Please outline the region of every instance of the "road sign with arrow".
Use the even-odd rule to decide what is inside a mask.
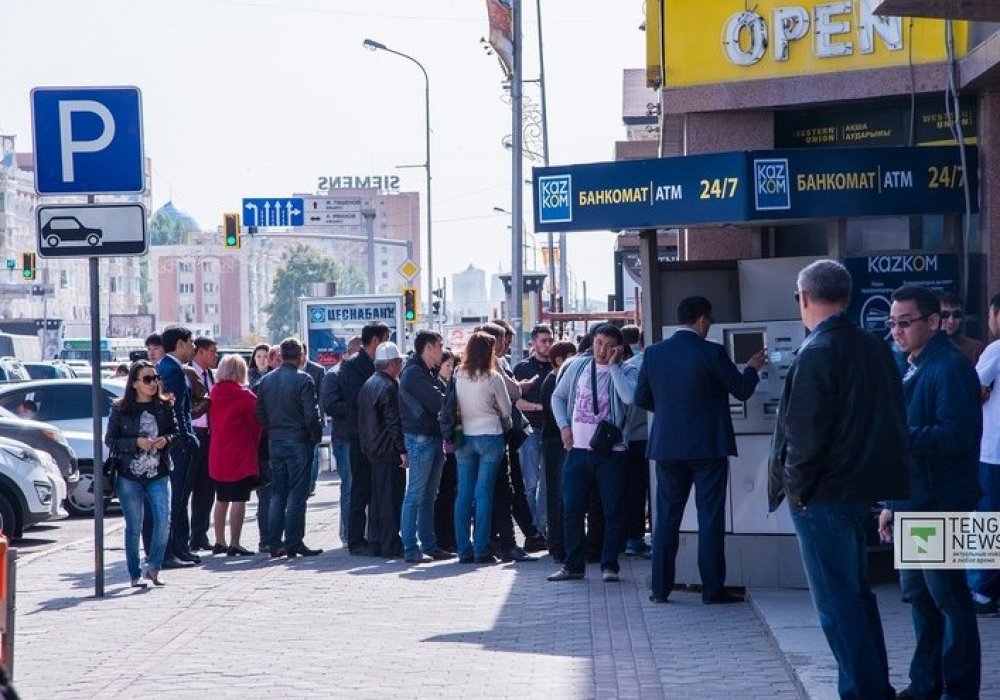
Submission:
[[[245,198],[242,204],[243,222],[245,226],[268,227],[278,227],[282,226],[293,227],[303,226],[304,222],[303,214],[304,206],[302,198],[259,198],[249,199]]]

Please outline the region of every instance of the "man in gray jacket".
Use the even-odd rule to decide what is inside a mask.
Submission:
[[[320,441],[322,428],[313,379],[301,369],[304,359],[303,346],[297,338],[287,338],[280,343],[282,365],[264,376],[258,385],[257,418],[267,431],[273,490],[269,510],[270,533],[269,542],[271,557],[316,556],[323,550],[307,548],[303,542],[311,462],[315,445]]]

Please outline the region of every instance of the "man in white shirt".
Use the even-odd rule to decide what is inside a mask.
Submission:
[[[980,452],[979,478],[982,494],[978,507],[979,512],[994,512],[1000,510],[1000,384],[1000,295],[996,293],[990,301],[988,324],[991,335],[995,340],[988,345],[979,357],[976,368],[983,394],[983,429]],[[976,611],[981,616],[998,613],[998,598],[1000,594],[1000,570],[969,570],[967,578]]]
[[[208,474],[208,462],[210,438],[210,427],[207,406],[203,406],[204,413],[192,420],[192,425],[200,443],[193,461],[190,477],[191,497],[191,551],[212,550],[207,535],[215,499],[215,486]],[[212,371],[217,363],[217,344],[214,339],[207,337],[198,337],[194,339],[195,354],[190,366],[196,375],[207,397],[215,382]],[[215,553],[220,553],[221,543],[216,543]]]

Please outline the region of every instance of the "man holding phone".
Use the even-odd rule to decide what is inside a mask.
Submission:
[[[675,583],[675,560],[679,544],[680,523],[693,484],[695,489],[698,517],[698,564],[703,587],[703,603],[710,604],[743,602],[743,598],[725,590],[724,513],[729,457],[737,454],[728,396],[744,401],[752,395],[759,381],[758,371],[766,361],[766,349],[762,348],[750,356],[743,371],[738,368],[721,345],[705,340],[712,322],[712,306],[708,299],[696,295],[682,299],[677,310],[680,328],[669,338],[646,349],[636,388],[635,405],[654,413],[646,457],[656,460],[657,486],[657,517],[654,525],[652,561],[652,602],[666,603]]]

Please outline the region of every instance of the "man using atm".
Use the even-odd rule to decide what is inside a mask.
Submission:
[[[728,457],[738,454],[728,399],[729,394],[744,402],[754,393],[759,380],[758,371],[766,361],[766,348],[759,348],[748,357],[745,369],[739,370],[721,345],[705,340],[712,322],[712,306],[708,299],[696,295],[682,299],[678,307],[678,322],[682,327],[669,338],[646,349],[636,388],[635,405],[654,413],[646,457],[656,460],[657,488],[657,518],[654,526],[652,561],[652,602],[667,602],[675,581],[675,560],[679,544],[679,530],[692,485],[695,489],[698,518],[698,565],[703,587],[703,603],[710,604],[743,602],[743,598],[725,590],[725,499],[729,468]]]

